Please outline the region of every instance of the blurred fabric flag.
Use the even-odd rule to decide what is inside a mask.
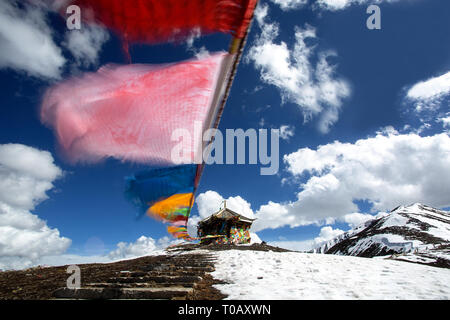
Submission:
[[[250,22],[257,0],[125,0],[72,0],[70,4],[78,5],[82,9],[83,17],[86,22],[100,23],[113,30],[126,41],[152,44],[173,41],[180,41],[191,35],[193,31],[204,35],[209,33],[220,32],[231,34],[236,38],[243,38]]]
[[[47,90],[43,100],[40,115],[43,123],[53,128],[64,153],[70,162],[97,162],[108,157],[137,163],[173,165],[172,151],[180,142],[172,140],[172,133],[177,129],[187,130],[193,142],[185,146],[187,153],[191,155],[185,163],[194,163],[194,142],[201,142],[204,129],[210,125],[214,104],[216,87],[222,71],[222,65],[229,54],[217,53],[201,60],[191,60],[171,65],[145,65],[141,64],[117,66],[107,65],[101,68],[95,73],[89,73],[64,81]],[[196,123],[200,125],[200,130],[195,130]]]
[[[257,0],[68,0],[67,4],[80,6],[84,22],[103,25],[117,33],[122,40],[129,60],[128,43],[140,43],[153,44],[184,40],[188,37],[220,32],[232,35],[233,39],[229,53],[216,53],[204,58],[166,65],[106,65],[94,73],[89,73],[64,81],[47,90],[42,103],[40,116],[43,123],[53,128],[62,150],[70,162],[87,162],[94,163],[110,157],[142,164],[165,166],[155,169],[150,169],[127,178],[126,197],[139,208],[141,217],[144,213],[170,224],[167,231],[178,238],[191,239],[187,231],[187,223],[203,167],[202,151],[206,144],[202,140],[204,131],[212,127],[217,127],[236,69]],[[188,143],[173,139],[174,130],[182,130],[191,138]],[[175,161],[173,150],[180,150],[183,155]]]
[[[165,168],[157,168],[138,173],[133,176],[126,179],[126,196],[138,209],[142,216],[145,212],[150,216],[162,221],[170,223],[168,228],[168,232],[177,238],[190,238],[187,229],[187,223],[190,211],[194,201],[194,190],[196,186],[197,165],[191,164]]]

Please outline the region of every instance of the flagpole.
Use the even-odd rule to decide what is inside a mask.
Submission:
[[[214,112],[215,117],[213,125],[209,128],[217,129],[219,125],[227,100],[230,93],[233,81],[247,40],[253,17],[253,12],[259,0],[255,0],[255,5],[252,11],[249,23],[242,38],[233,37],[229,45],[228,54],[232,56],[233,60],[231,63],[231,69],[228,77],[226,81],[222,81],[221,85],[216,88],[216,94],[220,94],[225,84],[225,90],[218,105],[217,112]],[[195,199],[195,195],[202,175],[205,164],[203,160],[203,147],[202,150],[202,163],[197,165],[196,175],[194,185],[193,195],[191,201],[188,216],[189,217]],[[211,143],[214,139],[213,135],[207,145],[206,143],[206,148],[210,147]],[[199,238],[188,237],[186,240],[195,240]]]
[[[251,21],[243,37],[239,38],[233,37],[230,43],[228,53],[233,56],[233,60],[231,64],[231,69],[227,81],[222,84],[219,89],[220,91],[225,83],[225,90],[223,95],[220,100],[214,122],[211,128],[216,129],[218,128],[225,106],[229,95],[231,90],[232,84],[236,74],[240,60],[242,56],[243,52],[248,36],[249,31],[251,26]],[[202,159],[202,163],[197,166],[197,170],[196,175],[192,201],[191,202],[191,208],[194,201],[195,196],[204,167],[204,162]],[[214,135],[206,147],[209,147],[214,139]]]

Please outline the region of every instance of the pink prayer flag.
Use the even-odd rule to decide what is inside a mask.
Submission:
[[[61,148],[70,162],[96,162],[108,157],[140,163],[150,163],[169,164],[173,163],[171,155],[174,147],[181,142],[171,140],[174,130],[179,129],[187,130],[194,141],[201,145],[203,131],[210,127],[218,94],[216,88],[226,69],[226,65],[229,57],[228,53],[216,53],[200,60],[191,60],[175,64],[157,65],[106,65],[94,73],[86,73],[62,82],[47,90],[42,103],[40,116],[43,123],[53,128]],[[186,147],[191,156],[190,163],[194,162],[194,144]],[[200,130],[196,129],[200,123]]]

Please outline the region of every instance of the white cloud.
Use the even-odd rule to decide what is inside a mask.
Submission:
[[[189,35],[185,41],[186,47],[188,51],[194,52],[197,50],[194,46],[195,41],[201,37],[201,29],[199,28],[194,28]]]
[[[444,128],[450,128],[450,116],[446,116],[446,117],[439,118],[438,121],[438,122],[442,122]]]
[[[370,213],[389,210],[401,204],[416,202],[421,202],[437,207],[446,207],[450,206],[450,148],[450,137],[445,133],[424,137],[414,134],[401,134],[389,130],[382,132],[378,132],[376,136],[350,143],[335,142],[320,146],[315,150],[303,148],[284,157],[288,172],[293,175],[294,181],[307,177],[306,181],[301,184],[295,200],[282,203],[270,201],[255,211],[256,220],[251,229],[258,231],[269,228],[274,229],[285,226],[295,227],[313,224],[331,224],[338,220],[353,226],[371,219],[371,215],[361,214],[355,201],[365,200],[372,205]]]
[[[270,0],[281,7],[280,8],[284,10],[295,9],[302,7],[308,3],[308,0]]]
[[[316,246],[316,244],[313,240],[293,241],[286,240],[282,240],[280,241],[269,241],[268,243],[269,245],[290,250],[297,251],[308,251],[312,249]]]
[[[297,194],[297,201],[281,205],[273,204],[268,207],[281,206],[278,216],[287,225],[301,225],[308,221],[319,221],[330,217],[340,218],[359,209],[352,201],[364,199],[373,205],[373,212],[389,210],[400,204],[415,202],[422,202],[438,207],[450,206],[450,180],[450,138],[446,133],[427,137],[421,137],[415,134],[394,134],[384,135],[380,133],[373,137],[359,140],[352,144],[336,142],[319,147],[315,150],[304,148],[283,157],[288,166],[288,171],[297,176],[307,173],[313,175],[300,187],[304,188]],[[262,207],[256,214],[256,218],[268,216],[276,219],[266,208]]]
[[[79,255],[73,254],[64,254],[43,256],[30,266],[42,265],[40,266],[59,266],[75,264],[96,263],[109,263],[117,261],[131,259],[149,255],[160,255],[165,254],[164,249],[171,245],[181,243],[181,240],[170,238],[166,236],[155,241],[152,237],[141,236],[134,242],[129,243],[123,242],[118,242],[116,249],[106,254]],[[19,266],[18,268],[23,268],[23,266]]]
[[[418,100],[421,99],[433,99],[440,96],[450,94],[450,71],[440,76],[431,78],[420,82],[412,86],[408,91],[407,95],[409,98]]]
[[[205,46],[201,46],[200,48],[196,47],[194,44],[197,39],[201,38],[201,32],[200,28],[194,28],[188,37],[185,42],[187,50],[192,53],[193,53],[196,58],[198,59],[202,59],[207,57],[211,54],[210,53],[206,48]]]
[[[321,228],[319,234],[316,238],[312,239],[297,241],[288,240],[272,241],[267,244],[279,247],[296,251],[309,251],[315,248],[324,242],[331,240],[345,232],[339,229],[334,229],[330,226],[326,226]]]
[[[345,214],[341,220],[347,223],[352,229],[366,222],[377,218],[378,217],[370,214],[365,214],[356,212],[354,213]]]
[[[65,253],[72,241],[65,237],[61,237],[58,229],[49,227],[46,222],[30,212],[41,202],[48,198],[47,192],[54,187],[53,182],[64,174],[62,170],[55,165],[53,157],[49,152],[18,144],[0,145],[0,269],[21,269],[37,265],[62,265],[76,263],[110,262],[115,260],[132,258],[154,253],[180,241],[164,237],[156,241],[151,237],[142,236],[132,243],[119,242],[116,249],[105,255],[98,254],[83,256]],[[103,242],[94,236],[86,242],[85,249],[86,253],[103,252]]]
[[[287,168],[295,180],[307,178],[301,185],[295,200],[282,203],[269,201],[254,211],[255,220],[251,229],[255,232],[266,229],[274,229],[286,226],[293,227],[315,224],[332,224],[337,221],[347,222],[351,228],[375,218],[374,213],[387,211],[401,204],[417,202],[425,203],[437,207],[446,207],[450,206],[450,145],[450,136],[444,133],[423,137],[416,134],[400,134],[392,128],[386,128],[374,136],[351,143],[335,142],[317,147],[317,149],[303,148],[284,157]],[[209,191],[197,199],[200,214],[205,217],[216,211],[224,197],[213,191]],[[373,206],[369,212],[360,213],[356,200],[364,200]],[[253,212],[248,202],[240,197],[235,197],[248,210]]]
[[[403,128],[404,131],[414,132],[418,134],[428,133],[437,130],[448,132],[450,127],[448,107],[450,103],[450,72],[418,82],[413,85],[409,86],[404,89],[405,93],[403,99],[403,107],[404,105],[403,115],[410,123]]]
[[[98,64],[99,54],[103,45],[109,38],[109,33],[103,28],[95,25],[87,26],[89,25],[84,25],[81,30],[71,30],[66,32],[65,39],[63,45],[71,52],[78,66],[88,67],[92,65],[94,66]]]
[[[255,10],[254,11],[254,17],[257,22],[259,26],[261,26],[263,25],[268,14],[269,6],[267,5],[258,4]]]
[[[196,201],[199,213],[201,218],[205,218],[216,212],[223,207],[222,201],[226,200],[226,207],[246,217],[250,218],[254,218],[253,211],[250,204],[240,196],[231,197],[231,196],[226,199],[216,192],[210,190],[205,192],[198,195]]]
[[[317,0],[313,1],[303,0],[270,0],[275,4],[279,5],[282,10],[298,9],[304,7],[308,2],[312,4],[314,8],[325,10],[336,11],[345,9],[353,5],[364,5],[386,3],[394,3],[402,0]],[[403,0],[403,2],[409,1],[411,2],[415,0]]]
[[[280,125],[280,138],[284,140],[288,140],[292,137],[294,136],[295,127],[293,126],[286,125],[282,125],[281,127]]]
[[[148,255],[164,249],[169,245],[181,242],[180,240],[172,240],[167,237],[164,237],[156,241],[151,237],[141,236],[133,243],[121,242],[117,244],[117,248],[108,254],[108,258],[112,260],[127,259],[139,257]]]
[[[344,233],[344,231],[339,229],[334,229],[330,226],[324,226],[326,227],[322,227],[320,231],[319,236],[314,239],[314,242],[317,244],[334,239],[336,237]]]
[[[53,158],[49,152],[38,150],[27,146],[16,144],[0,145],[0,269],[21,268],[31,265],[44,256],[61,254],[72,244],[69,238],[61,237],[58,230],[48,227],[45,221],[30,212],[39,203],[48,197],[46,192],[53,188],[53,181],[62,176],[62,171],[53,163]]]
[[[197,223],[203,219],[198,215],[190,215],[189,219],[188,220],[187,228],[188,234],[192,237],[197,237]]]
[[[10,68],[18,71],[22,71],[34,76],[52,79],[58,79],[61,74],[61,70],[66,61],[61,52],[61,49],[54,43],[51,30],[47,24],[46,13],[45,9],[41,6],[32,6],[26,3],[21,3],[22,9],[19,8],[18,1],[0,1],[0,68]]]
[[[363,3],[366,1],[364,0],[317,0],[316,3],[320,8],[334,11],[337,10],[341,10],[345,8],[346,8],[352,4],[358,4]]]
[[[407,101],[412,101],[415,105],[415,111],[419,113],[423,111],[436,111],[440,106],[444,97],[450,95],[450,71],[437,77],[433,77],[424,81],[420,81],[409,88],[406,94]]]
[[[55,14],[60,11],[63,6],[67,5],[67,0],[38,0],[24,3],[16,0],[0,1],[0,68],[11,69],[36,77],[51,80],[59,79],[67,62],[60,47],[54,41],[54,33],[49,24],[48,17],[49,13]],[[89,67],[98,64],[99,53],[103,45],[109,38],[109,34],[105,29],[95,25],[82,25],[82,29],[66,31],[64,40],[61,45],[71,53],[76,67]]]
[[[56,179],[61,176],[62,172],[53,162],[53,156],[48,152],[35,149],[24,145],[16,144],[5,144],[0,146],[0,202],[11,207],[27,210],[31,210],[41,201],[47,199],[46,191],[50,190],[53,186],[52,182]]]
[[[258,6],[254,16],[262,31],[245,58],[246,62],[252,62],[260,72],[261,81],[276,86],[280,91],[283,102],[289,101],[297,104],[303,114],[305,122],[320,114],[318,129],[325,133],[338,119],[338,114],[344,99],[350,95],[350,86],[344,79],[335,77],[335,67],[329,63],[329,58],[337,55],[332,51],[315,53],[316,46],[308,44],[309,40],[317,39],[316,29],[308,25],[303,28],[295,28],[295,43],[291,50],[285,42],[276,42],[279,32],[279,24],[267,22],[268,10],[267,6]],[[316,55],[318,62],[314,65],[311,61]]]
[[[29,267],[38,266],[58,266],[71,265],[75,264],[76,265],[90,263],[105,263],[114,262],[106,255],[90,255],[86,256],[71,254],[63,254],[59,255],[44,256],[42,257],[37,262]]]
[[[322,9],[324,9],[334,11],[345,9],[352,5],[360,5],[379,4],[384,2],[388,3],[392,3],[400,1],[401,0],[316,0],[316,6]],[[407,0],[405,1],[409,1],[411,0]]]
[[[205,192],[198,195],[195,201],[198,209],[199,215],[190,215],[188,222],[188,232],[191,236],[195,237],[197,234],[197,226],[198,222],[216,212],[221,208],[223,208],[223,201],[226,200],[226,206],[232,210],[246,217],[250,218],[254,218],[254,214],[252,209],[250,203],[245,200],[240,196],[224,198],[219,193],[210,190]]]

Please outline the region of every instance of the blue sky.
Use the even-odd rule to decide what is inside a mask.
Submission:
[[[450,2],[441,0],[421,0],[375,1],[381,9],[381,30],[368,30],[366,25],[368,1],[340,1],[347,6],[335,7],[333,0],[311,1],[281,1],[261,0],[258,10],[260,20],[253,23],[247,44],[219,129],[236,128],[287,128],[292,134],[280,141],[280,172],[276,175],[261,177],[259,165],[209,165],[205,169],[196,195],[204,194],[191,213],[194,222],[212,211],[220,199],[228,197],[237,210],[249,211],[258,218],[257,233],[261,239],[281,245],[303,247],[317,237],[328,237],[349,229],[351,224],[400,205],[421,202],[441,208],[450,206],[450,178],[449,133],[450,53]],[[39,122],[39,108],[43,93],[54,83],[71,75],[94,70],[108,62],[126,63],[119,39],[103,30],[89,29],[83,35],[87,45],[96,49],[81,56],[72,50],[64,20],[47,8],[14,6],[15,0],[8,3],[15,11],[8,11],[8,4],[0,6],[1,17],[25,14],[22,23],[37,28],[55,45],[46,51],[30,53],[36,43],[27,43],[24,32],[17,31],[21,25],[0,25],[0,58],[0,145],[19,144],[50,153],[63,174],[48,179],[54,186],[45,189],[48,199],[41,194],[26,209],[72,242],[51,254],[100,255],[115,249],[118,242],[134,243],[141,235],[156,240],[168,235],[164,225],[149,218],[135,219],[136,212],[123,196],[124,177],[144,167],[111,159],[95,165],[70,165],[61,155],[52,131]],[[224,34],[191,39],[192,43],[171,44],[154,46],[133,46],[130,51],[133,63],[159,63],[180,61],[206,51],[226,50],[230,37]],[[303,100],[301,88],[311,86],[319,96],[325,94],[322,88],[331,88],[331,98],[310,102]],[[330,124],[323,126],[323,119],[331,115],[335,118]],[[15,32],[25,40],[7,37]],[[39,13],[32,19],[27,14],[33,10]],[[9,252],[7,258],[14,259],[14,253]],[[293,89],[289,87],[290,81],[296,83]]]

